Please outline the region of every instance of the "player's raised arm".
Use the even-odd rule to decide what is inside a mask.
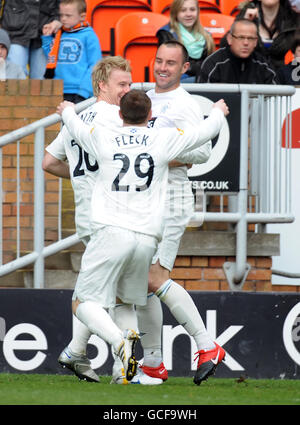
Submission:
[[[84,123],[76,113],[74,103],[67,101],[63,101],[58,105],[57,109],[57,113],[61,115],[64,123],[72,137],[78,142],[87,153],[91,154],[95,157],[97,156],[97,152],[94,148],[92,133],[94,131],[94,127],[92,127]]]
[[[171,160],[177,157],[181,153],[189,152],[197,147],[202,145],[216,136],[219,132],[224,122],[225,116],[229,115],[229,111],[228,107],[223,99],[221,99],[213,105],[213,107],[208,117],[198,125],[182,131],[179,130],[177,134],[174,139],[174,143],[168,145],[168,156]]]
[[[172,167],[175,162],[175,166],[181,163],[188,164],[198,164],[205,163],[209,158],[211,154],[212,147],[210,138],[205,143],[193,149],[188,152],[181,152],[176,158],[176,160],[170,162]],[[226,104],[223,99],[222,99],[215,103],[213,107],[217,108],[222,110],[225,116],[229,113],[228,108]],[[183,127],[183,129],[188,129],[193,127],[188,124]]]

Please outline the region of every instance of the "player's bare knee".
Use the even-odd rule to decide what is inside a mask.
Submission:
[[[170,272],[166,269],[160,265],[159,260],[158,262],[150,267],[150,269],[148,277],[148,291],[150,292],[154,292],[158,290],[165,281],[169,279]]]

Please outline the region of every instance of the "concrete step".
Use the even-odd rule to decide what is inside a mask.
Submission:
[[[45,263],[46,265],[44,276],[44,288],[61,289],[73,289],[75,285],[80,268],[81,264],[81,259],[83,252],[79,251],[73,252],[65,251],[47,258]],[[29,288],[33,288],[33,269],[31,268],[23,271],[23,277],[24,287]]]
[[[74,289],[76,282],[78,274],[72,270],[45,270],[44,277],[44,288],[49,289]],[[33,271],[23,271],[24,287],[26,288],[33,288]]]
[[[45,258],[45,265],[44,288],[51,288],[60,289],[69,288],[74,288],[78,273],[80,269],[82,255],[85,249],[85,245],[81,242],[79,242],[71,247],[58,253]],[[28,266],[11,273],[5,276],[0,277],[0,288],[33,288],[33,274],[34,264],[27,265]],[[70,231],[65,231],[62,237],[70,236],[74,234],[74,230],[68,230]],[[29,253],[24,251],[20,253],[21,257]]]
[[[84,250],[80,247],[76,248],[73,247],[73,249],[68,249],[52,255],[45,258],[45,268],[52,270],[64,270],[73,269],[73,265],[75,271],[79,271],[80,263],[82,255]],[[33,270],[34,264],[30,264],[23,268],[26,270]],[[21,256],[28,254],[27,252],[21,252]],[[78,264],[79,261],[79,266]]]
[[[74,288],[79,270],[81,265],[81,258],[83,253],[81,250],[72,252],[68,251],[64,251],[46,258],[45,261],[44,286],[45,288],[64,289]],[[5,276],[0,277],[0,288],[33,288],[33,273],[34,265],[30,264],[27,268],[20,269]]]
[[[178,256],[223,256],[227,257],[236,255],[236,234],[232,232],[189,231],[186,231],[181,240]],[[45,261],[46,268],[45,273],[45,288],[53,288],[57,289],[74,288],[80,267],[82,255],[84,250],[84,245],[80,243],[69,249],[49,257]],[[280,254],[280,240],[278,234],[270,234],[248,233],[247,238],[247,252],[248,256],[261,257],[270,257]],[[14,272],[6,276],[0,277],[0,287],[33,287],[33,265],[30,265],[28,268]]]
[[[0,277],[0,288],[22,288],[24,287],[24,283],[23,272],[21,272],[18,270],[7,275],[3,276]]]

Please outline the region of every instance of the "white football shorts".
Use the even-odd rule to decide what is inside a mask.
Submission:
[[[159,260],[160,265],[167,269],[171,272],[175,262],[179,247],[181,238],[194,212],[194,197],[190,185],[179,185],[171,184],[168,189],[168,195],[165,204],[163,223],[163,231],[162,238],[158,245],[158,248],[152,260],[152,264],[154,264]]]
[[[90,240],[82,257],[81,267],[75,287],[72,299],[77,299],[82,302],[89,300],[96,302],[105,308],[113,307],[116,303],[116,296],[120,298],[124,303],[140,305],[146,305],[147,301],[148,283],[148,275],[152,258],[157,248],[157,239],[151,236],[129,230],[124,228],[112,226],[105,226],[92,234]]]
[[[152,259],[152,264],[155,264],[159,260],[160,265],[170,271],[173,269],[180,243],[181,238],[185,231],[186,227],[189,223],[194,211],[194,196],[190,184],[185,184],[176,185],[176,184],[169,185],[168,191],[168,195],[166,199],[165,206],[163,224],[163,232],[161,241],[160,241],[156,252]]]

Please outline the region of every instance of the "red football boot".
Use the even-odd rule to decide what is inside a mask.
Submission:
[[[217,366],[224,360],[225,356],[225,350],[217,344],[215,343],[216,347],[211,350],[201,350],[195,353],[196,357],[194,360],[198,359],[197,370],[194,376],[194,380],[193,380],[196,385],[200,385],[202,381],[207,379],[209,376],[214,374]]]
[[[144,373],[151,377],[163,379],[161,380],[166,381],[168,378],[168,372],[165,367],[163,363],[163,361],[158,367],[140,366]]]

